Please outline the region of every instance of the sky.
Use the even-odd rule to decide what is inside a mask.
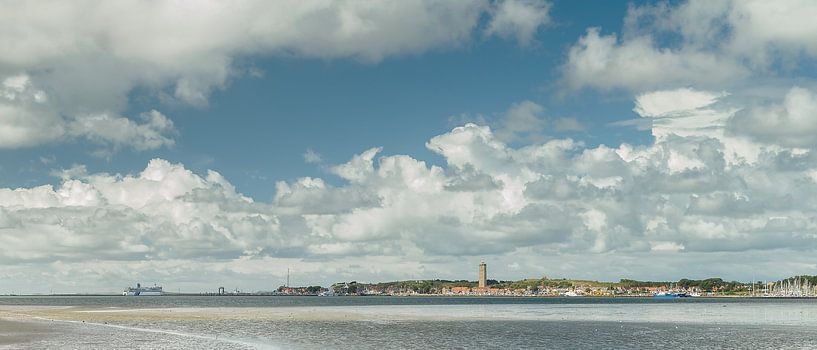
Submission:
[[[410,279],[476,279],[477,264],[484,260],[493,279],[554,278],[671,280],[715,277],[748,281],[817,273],[817,60],[817,4],[811,1],[561,1],[557,0],[365,1],[49,1],[3,2],[0,12],[0,140],[0,293],[117,292],[129,285],[157,283],[172,291],[214,291],[220,286],[250,290],[272,290],[283,284],[289,267],[293,285]]]

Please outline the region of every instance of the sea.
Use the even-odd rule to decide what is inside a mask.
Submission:
[[[415,297],[368,297],[193,296],[124,297],[118,296],[33,297],[0,297],[0,308],[23,314],[28,310],[50,310],[114,313],[120,316],[96,322],[43,317],[14,320],[45,327],[23,341],[0,344],[1,349],[372,349],[645,349],[670,348],[693,349],[817,349],[817,299],[739,298],[689,298],[669,299],[639,298]]]

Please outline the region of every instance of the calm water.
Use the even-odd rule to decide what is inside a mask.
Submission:
[[[535,305],[539,304],[546,305],[556,304],[566,305],[647,304],[651,305],[660,304],[749,304],[817,305],[817,299],[747,298],[684,298],[672,299],[620,297],[616,298],[568,297],[561,298],[495,297],[386,297],[377,296],[357,297],[306,297],[284,296],[170,296],[148,297],[104,296],[0,296],[0,305],[78,306],[83,307],[161,308],[168,307],[288,307],[311,306],[337,306],[442,305]]]
[[[1,305],[62,305],[92,308],[183,308],[194,307],[289,308],[294,311],[307,309],[354,313],[363,317],[354,321],[341,319],[330,321],[252,319],[118,322],[108,325],[60,324],[56,334],[21,346],[30,349],[47,348],[179,348],[362,349],[444,349],[607,348],[620,349],[687,348],[692,349],[749,348],[800,349],[817,348],[817,300],[797,299],[749,299],[547,298],[353,297],[0,297]]]

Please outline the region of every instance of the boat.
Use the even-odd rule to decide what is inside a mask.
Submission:
[[[690,297],[692,296],[687,293],[683,292],[661,292],[654,294],[653,298],[683,298]]]
[[[123,296],[158,296],[163,295],[163,290],[161,286],[154,285],[153,287],[142,287],[140,283],[137,283],[137,285],[135,288],[129,287],[123,291]]]

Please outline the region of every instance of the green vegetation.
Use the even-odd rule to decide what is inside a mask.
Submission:
[[[693,288],[706,292],[712,292],[733,293],[747,290],[746,284],[735,281],[727,282],[719,278],[710,278],[708,279],[698,280],[682,279],[676,282],[639,281],[626,279],[621,279],[617,286],[625,288],[641,288],[669,286],[674,286],[678,288],[688,289]]]
[[[679,287],[686,288],[696,287],[701,290],[706,291],[737,291],[744,288],[744,284],[740,282],[734,281],[728,282],[724,281],[720,278],[709,278],[711,279],[697,280],[680,279],[677,284]]]
[[[791,282],[795,281],[799,281],[800,283],[804,283],[809,282],[807,283],[813,286],[817,285],[817,276],[811,275],[797,275],[799,276],[794,276],[777,282],[787,281]]]
[[[720,278],[711,278],[698,280],[688,279],[682,279],[676,282],[666,281],[640,281],[628,279],[622,279],[618,282],[603,282],[588,280],[551,279],[544,277],[536,279],[527,279],[516,281],[486,280],[489,288],[529,291],[535,293],[543,289],[573,290],[586,292],[597,291],[620,294],[635,293],[646,293],[651,288],[665,288],[694,289],[703,292],[714,292],[726,295],[736,295],[748,293],[751,285],[735,281],[725,281]],[[475,281],[461,280],[447,280],[435,279],[433,280],[416,280],[396,281],[366,284],[354,281],[337,283],[332,286],[333,290],[339,293],[346,294],[379,293],[403,293],[438,294],[456,287],[476,288],[479,284]],[[817,284],[817,276],[797,276],[804,280],[808,279],[813,284]]]
[[[336,283],[331,286],[334,290],[342,293],[355,294],[363,292],[365,290],[373,290],[377,291],[386,290],[393,290],[406,292],[411,291],[423,294],[429,294],[440,293],[443,288],[460,287],[476,287],[478,283],[465,280],[459,280],[455,281],[435,279],[436,280],[415,280],[401,281],[385,282],[369,284],[362,284],[355,281],[348,283]]]
[[[540,279],[528,279],[517,281],[503,281],[492,287],[500,288],[537,290],[541,287],[552,288],[572,288],[578,285],[582,285],[581,281],[563,280],[565,279],[557,280],[551,280],[544,278]]]
[[[275,290],[280,293],[291,293],[301,295],[316,295],[321,292],[323,288],[320,286],[296,287],[288,287],[282,285]]]

